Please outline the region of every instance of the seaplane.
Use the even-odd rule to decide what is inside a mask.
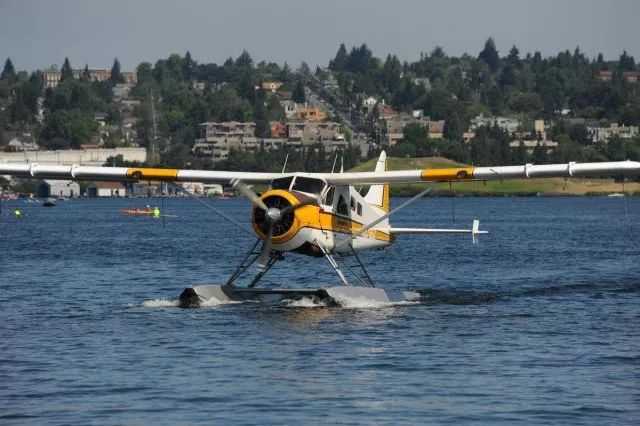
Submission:
[[[561,177],[637,177],[640,173],[640,162],[629,161],[611,162],[481,167],[465,167],[388,171],[386,154],[382,151],[372,172],[286,173],[273,173],[126,167],[102,167],[26,164],[22,163],[0,164],[0,174],[22,178],[133,182],[144,181],[161,181],[176,185],[181,182],[194,182],[230,184],[251,202],[251,222],[256,241],[225,283],[187,287],[179,295],[180,307],[198,307],[213,299],[220,302],[247,301],[273,302],[306,298],[332,305],[342,305],[345,300],[361,299],[383,304],[417,301],[420,295],[411,291],[392,291],[376,286],[359,255],[363,251],[389,248],[404,234],[470,234],[474,240],[487,232],[479,228],[479,221],[475,218],[470,229],[404,228],[391,226],[390,217],[428,193],[429,187],[392,209],[390,203],[390,184],[412,183],[460,182]],[[258,286],[266,273],[289,253],[325,259],[335,273],[338,283],[320,288],[275,288]],[[244,226],[219,210],[214,210],[223,218],[248,231]],[[251,185],[261,185],[268,188],[258,196]],[[361,193],[356,187],[367,189]]]

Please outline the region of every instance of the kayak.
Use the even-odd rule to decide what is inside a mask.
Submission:
[[[153,215],[153,209],[149,209],[145,208],[145,209],[136,208],[134,209],[121,209],[121,213],[127,215],[140,216],[149,215]]]

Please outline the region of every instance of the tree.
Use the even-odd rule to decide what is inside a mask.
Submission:
[[[81,80],[86,82],[90,81],[90,73],[88,68],[88,64],[86,64],[84,69],[81,75]]]
[[[633,57],[627,54],[626,49],[620,57],[619,62],[619,69],[622,71],[634,71],[635,69],[635,61]]]
[[[342,43],[339,48],[334,59],[329,63],[329,68],[333,71],[344,71],[346,67],[348,59],[348,54],[344,43]]]
[[[69,59],[65,57],[65,58],[61,71],[61,78],[60,80],[61,82],[73,80],[73,70],[70,63]]]
[[[483,61],[488,65],[490,69],[493,73],[497,72],[500,65],[500,59],[494,40],[490,37],[486,42],[484,48],[480,53],[478,58]]]
[[[244,69],[248,69],[253,67],[253,61],[249,53],[245,50],[243,50],[240,56],[236,59],[235,64],[236,67]]]
[[[511,49],[508,56],[507,55],[507,60],[508,64],[516,68],[520,68],[521,64],[521,61],[519,56],[519,52],[518,48],[514,45]]]
[[[152,65],[148,62],[141,62],[136,69],[138,85],[139,84],[153,81],[153,76]]]
[[[7,58],[2,72],[0,75],[0,80],[8,80],[12,81],[16,79],[16,74],[14,66],[10,58]]]
[[[118,58],[115,58],[111,70],[111,75],[110,80],[112,84],[124,83],[124,79],[121,72],[121,67]]]
[[[463,137],[464,129],[463,124],[458,113],[454,112],[455,113],[451,114],[445,122],[444,133],[445,138],[450,141],[461,141]]]
[[[195,61],[193,61],[192,57],[189,51],[187,51],[185,55],[185,57],[183,61],[183,73],[185,80],[190,81],[194,76],[196,65]]]
[[[306,102],[306,98],[304,86],[302,82],[303,81],[297,81],[296,85],[292,94],[292,98],[294,102],[302,104]]]

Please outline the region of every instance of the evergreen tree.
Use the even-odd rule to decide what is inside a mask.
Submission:
[[[450,141],[461,141],[463,137],[464,130],[463,125],[458,113],[455,112],[447,118],[449,119],[445,121],[444,134],[445,138]]]
[[[519,55],[519,51],[515,45],[511,48],[511,49],[508,56],[507,57],[507,63],[515,68],[520,68],[521,66],[521,61]]]
[[[196,66],[196,64],[193,60],[191,55],[189,51],[187,51],[183,62],[183,73],[185,80],[190,81],[194,76]]]
[[[334,59],[329,64],[329,68],[334,71],[344,71],[346,67],[348,59],[348,55],[347,52],[346,47],[343,42],[339,48]]]
[[[0,80],[13,80],[16,78],[16,74],[14,66],[10,58],[7,58],[2,72],[0,75]]]
[[[90,78],[90,73],[88,68],[88,64],[86,64],[84,69],[81,75],[81,80],[86,81],[90,81],[91,77]]]
[[[292,98],[294,102],[302,104],[306,102],[306,98],[304,86],[302,82],[303,81],[297,81],[296,85],[292,94]]]
[[[243,50],[240,56],[236,59],[235,64],[236,67],[245,69],[249,69],[253,67],[253,61],[249,53],[245,50]]]
[[[484,61],[494,73],[497,71],[500,65],[500,59],[494,40],[490,37],[486,42],[484,48],[480,53],[478,58]]]
[[[121,72],[121,67],[118,58],[115,58],[111,70],[111,75],[110,80],[112,84],[124,83],[124,79]]]
[[[626,49],[620,57],[619,62],[619,69],[622,71],[631,71],[635,70],[635,61],[633,57],[627,54]]]
[[[68,58],[65,58],[61,71],[61,78],[60,80],[61,82],[73,80],[73,71],[70,62]]]

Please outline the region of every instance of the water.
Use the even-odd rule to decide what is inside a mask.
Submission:
[[[473,246],[469,236],[402,236],[392,249],[364,255],[372,276],[382,287],[421,290],[424,300],[418,305],[359,309],[231,304],[186,311],[172,306],[182,288],[193,284],[222,282],[253,240],[193,200],[167,200],[164,211],[179,217],[162,220],[121,216],[118,209],[147,203],[133,200],[68,201],[50,209],[22,202],[3,202],[0,236],[0,424],[131,424],[503,424],[628,425],[640,423],[640,228],[640,201],[602,198],[501,198],[456,200],[456,226],[469,227],[476,216],[490,233]],[[310,286],[337,282],[325,261],[291,256],[270,273],[271,285]],[[426,199],[415,204],[396,216],[394,226],[451,226],[451,199]],[[241,221],[248,222],[248,204],[242,200],[218,200],[213,205]],[[16,221],[8,209],[22,207],[24,218]]]

